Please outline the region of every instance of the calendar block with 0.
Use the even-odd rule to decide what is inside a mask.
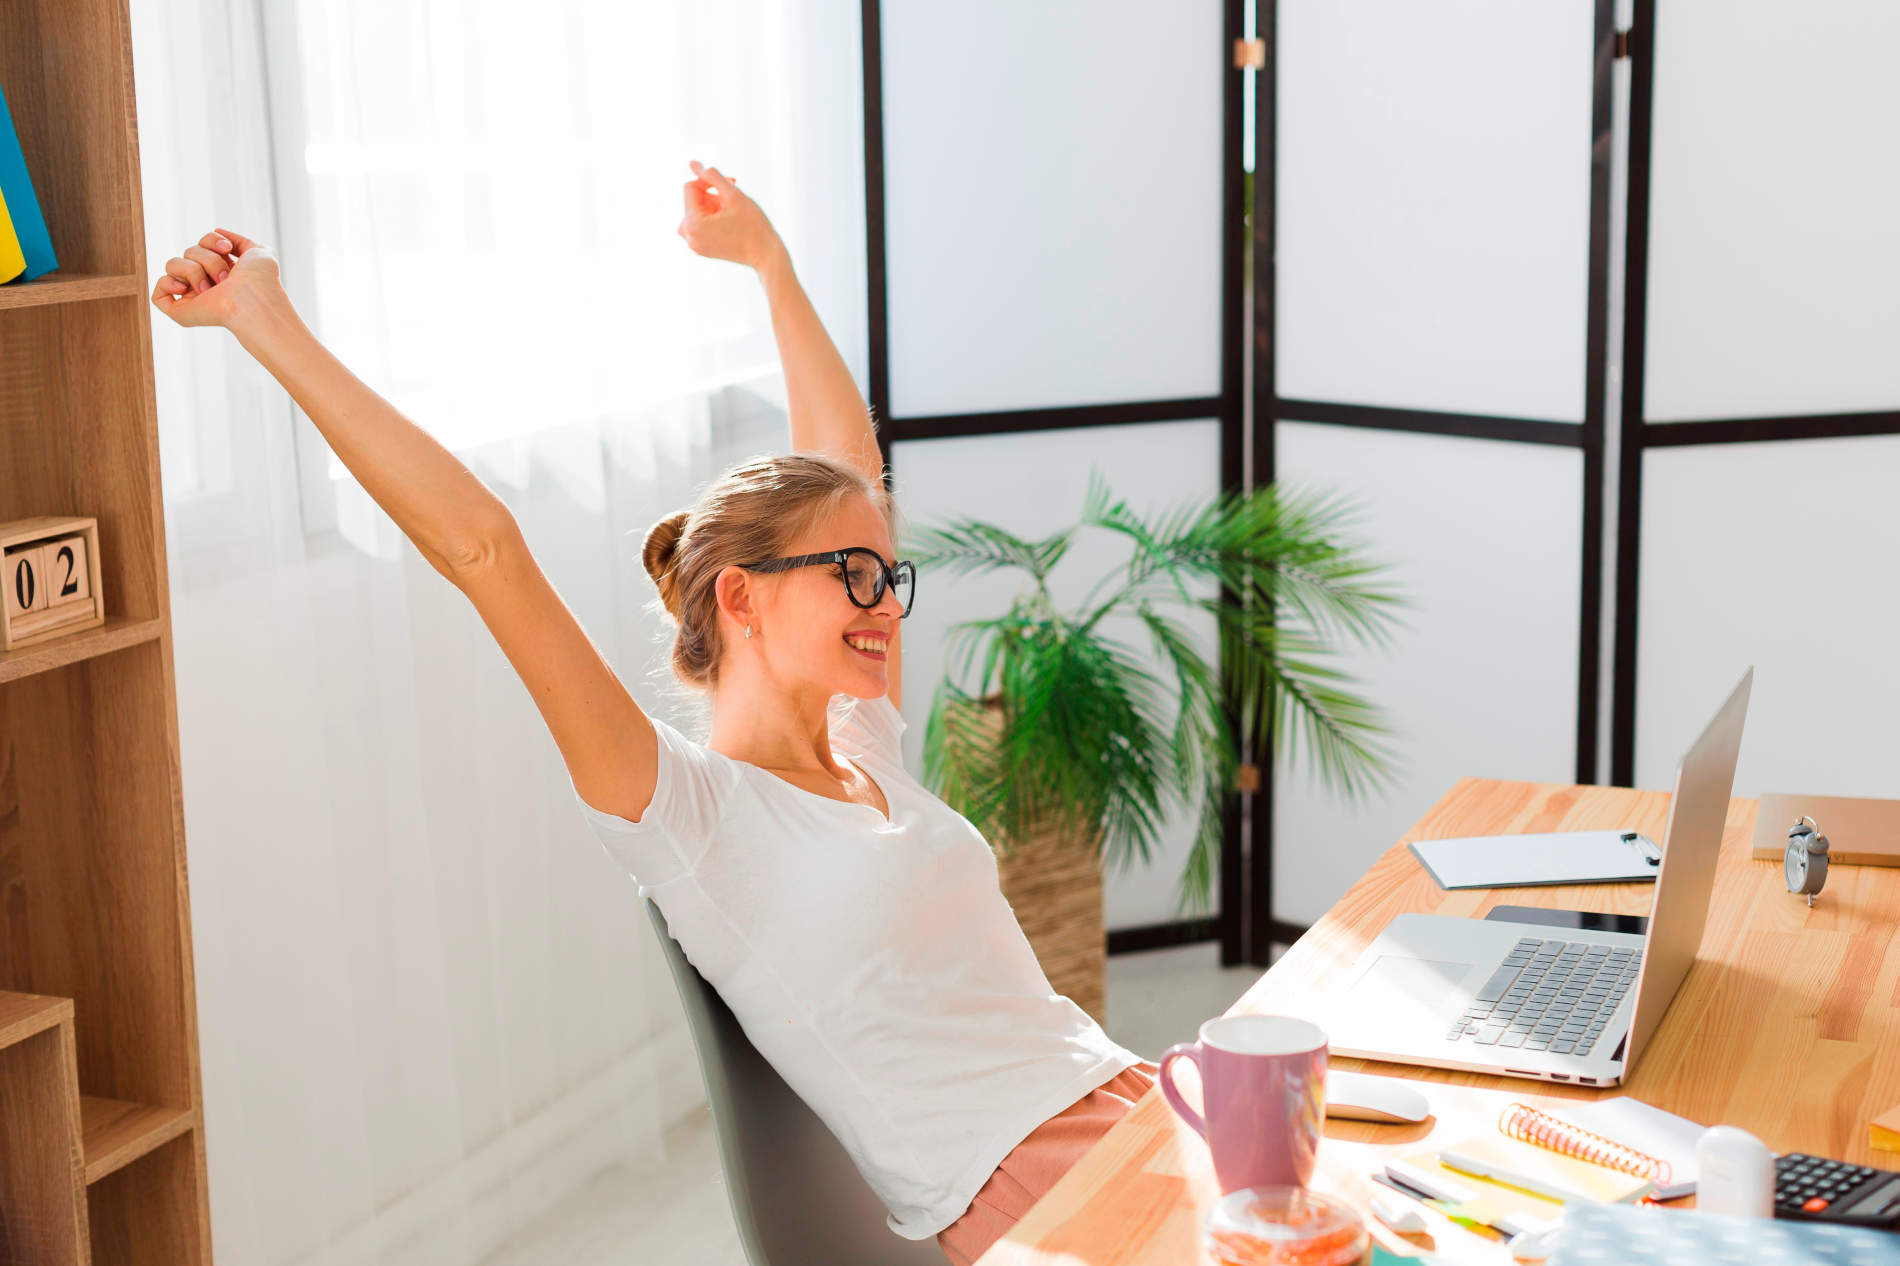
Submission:
[[[105,618],[98,546],[97,519],[87,517],[41,516],[0,524],[0,627],[0,652],[103,624]]]

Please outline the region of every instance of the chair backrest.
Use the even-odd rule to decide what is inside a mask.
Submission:
[[[908,1240],[893,1233],[887,1225],[888,1210],[866,1183],[838,1139],[758,1052],[724,1001],[684,955],[656,904],[644,902],[680,995],[705,1084],[726,1185],[744,1252],[750,1266],[942,1266],[947,1258],[934,1239]]]

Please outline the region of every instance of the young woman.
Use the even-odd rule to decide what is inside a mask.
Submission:
[[[914,568],[894,559],[895,516],[866,404],[796,278],[786,249],[759,206],[718,170],[694,164],[680,233],[697,254],[753,267],[764,285],[788,383],[792,454],[752,459],[720,475],[692,508],[661,520],[645,538],[643,560],[678,630],[671,661],[680,679],[712,696],[712,735],[703,746],[640,710],[538,567],[509,511],[465,466],[348,371],[312,335],[287,300],[270,250],[238,234],[216,229],[168,263],[151,302],[181,326],[223,326],[285,386],[354,475],[435,568],[470,599],[532,695],[563,756],[581,811],[644,896],[657,901],[690,961],[719,991],[760,1051],[835,1133],[906,1238],[936,1237],[952,1263],[968,1263],[1000,1236],[1151,1086],[1156,1066],[1116,1043],[1070,999],[1054,993],[1000,891],[992,849],[972,825],[908,775],[900,753],[900,626],[914,594]]]

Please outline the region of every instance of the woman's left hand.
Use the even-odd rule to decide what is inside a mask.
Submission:
[[[276,304],[288,305],[281,283],[277,259],[270,249],[242,235],[216,228],[167,263],[167,273],[157,280],[150,298],[153,305],[181,326],[223,326],[242,338],[249,325]]]
[[[696,179],[684,183],[685,215],[677,231],[695,253],[706,257],[726,260],[757,268],[767,261],[781,245],[778,235],[759,205],[738,189],[736,182],[714,168],[692,161]]]

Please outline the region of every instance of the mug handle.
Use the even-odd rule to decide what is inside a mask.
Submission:
[[[1200,1070],[1198,1043],[1179,1043],[1169,1048],[1159,1061],[1156,1078],[1167,1101],[1173,1109],[1205,1139],[1206,1135],[1205,1121],[1201,1115],[1188,1106],[1179,1093],[1169,1070],[1171,1061],[1177,1058],[1186,1058]]]

